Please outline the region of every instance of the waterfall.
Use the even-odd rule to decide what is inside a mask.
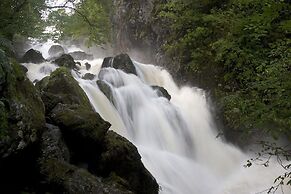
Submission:
[[[79,71],[72,70],[72,74],[86,94],[95,110],[106,120],[112,124],[111,129],[130,140],[137,148],[142,157],[142,161],[147,169],[153,174],[160,186],[160,194],[255,194],[270,188],[273,184],[274,179],[285,171],[274,161],[268,168],[258,165],[249,168],[242,167],[251,156],[241,151],[232,145],[226,143],[216,137],[217,133],[208,105],[204,91],[198,88],[188,87],[179,88],[174,82],[170,74],[165,70],[153,65],[147,65],[134,62],[138,75],[127,74],[122,71],[111,68],[101,69],[102,59],[96,59],[88,62],[93,66],[90,70],[86,70],[84,63],[88,61],[80,61],[82,65]],[[27,75],[32,81],[39,80],[57,68],[54,64],[46,63],[40,64],[24,64],[28,69]],[[112,102],[101,92],[96,83],[100,71],[102,71],[101,79],[111,87],[113,97]],[[164,87],[172,97],[170,101],[158,95],[157,91],[153,89],[152,85]],[[81,77],[87,73],[96,75],[94,80],[85,80]],[[284,193],[291,193],[290,188],[284,187]]]

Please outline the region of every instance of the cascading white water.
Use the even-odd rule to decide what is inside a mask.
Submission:
[[[160,193],[164,194],[251,194],[258,193],[272,186],[275,178],[285,171],[275,162],[268,167],[256,166],[247,169],[242,166],[249,157],[238,149],[216,138],[217,133],[212,121],[205,95],[201,89],[188,87],[178,88],[167,71],[152,65],[146,65],[135,62],[138,76],[110,68],[102,69],[102,80],[109,84],[113,92],[113,105],[95,84],[101,67],[102,59],[97,59],[89,62],[93,67],[87,72],[83,60],[80,72],[72,71],[74,77],[85,92],[96,111],[106,120],[112,124],[111,129],[125,137],[137,146],[144,164],[157,180],[161,188]],[[31,80],[40,79],[56,68],[53,64],[45,63],[41,64],[24,64],[28,69],[28,76]],[[159,97],[156,91],[152,89],[150,85],[156,85],[164,87],[172,97],[170,101],[163,97]],[[85,80],[81,78],[85,73],[91,73],[96,75],[94,80]],[[284,187],[284,193],[291,193],[290,188]]]

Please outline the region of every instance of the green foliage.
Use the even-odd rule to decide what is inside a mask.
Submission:
[[[54,11],[50,14],[49,19],[50,23],[56,27],[58,33],[56,34],[62,39],[73,39],[83,38],[87,39],[89,44],[94,43],[98,44],[108,42],[111,38],[110,10],[111,1],[95,0],[85,0],[80,3],[76,5],[75,9],[71,9],[72,13],[68,13],[65,9],[58,9]]]
[[[285,134],[291,137],[291,78],[290,74],[291,68],[291,41],[290,37],[291,25],[291,4],[286,2],[275,0],[259,0],[199,1],[171,0],[158,12],[158,17],[168,21],[166,25],[170,24],[171,34],[167,36],[167,43],[164,47],[165,52],[171,57],[175,56],[179,59],[179,63],[185,64],[180,71],[188,72],[196,78],[203,78],[215,83],[213,88],[216,94],[224,108],[224,115],[229,127],[236,129],[242,129],[247,132],[256,128],[267,130],[275,137]]]
[[[41,12],[45,5],[44,0],[1,0],[0,5],[0,35],[12,41],[13,36],[16,34],[22,35],[28,37],[39,36],[44,28],[43,24],[41,20]]]

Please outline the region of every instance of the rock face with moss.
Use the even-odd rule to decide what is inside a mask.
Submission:
[[[128,187],[135,193],[145,194],[152,193],[158,193],[158,185],[153,177],[146,169],[140,161],[141,157],[138,152],[135,146],[124,138],[112,131],[109,131],[106,135],[103,149],[98,166],[98,172],[104,176],[109,176],[109,179],[114,180],[118,177],[123,179],[122,183],[128,184],[127,188]]]
[[[33,180],[35,176],[34,169],[36,167],[37,155],[37,149],[41,134],[45,127],[45,110],[39,94],[32,84],[25,76],[19,64],[15,61],[6,57],[4,52],[0,49],[0,130],[0,184],[2,192],[16,193],[20,187],[28,186]]]
[[[4,158],[16,153],[24,149],[38,140],[39,135],[43,129],[45,121],[44,114],[44,107],[39,94],[30,81],[25,76],[20,66],[17,62],[10,60],[5,56],[4,52],[0,51],[0,94],[1,92],[0,107],[1,111],[0,116],[1,123],[0,124],[0,158]]]
[[[51,125],[47,125],[47,131],[43,133],[42,138],[41,150],[40,163],[40,172],[44,177],[43,183],[45,182],[48,191],[55,193],[70,193],[74,194],[81,193],[89,193],[112,194],[130,194],[131,192],[126,190],[122,190],[115,185],[111,184],[111,185],[104,183],[101,178],[96,177],[84,169],[76,167],[75,165],[70,164],[70,151],[63,138],[60,130],[58,127]]]

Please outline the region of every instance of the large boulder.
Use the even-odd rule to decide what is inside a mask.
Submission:
[[[80,162],[85,163],[92,169],[91,164],[96,165],[96,159],[105,135],[110,126],[110,124],[102,119],[99,114],[94,111],[87,96],[78,83],[72,76],[70,72],[67,68],[62,67],[54,71],[49,77],[45,78],[38,83],[36,85],[41,92],[42,98],[45,104],[47,117],[50,122],[60,127],[60,128],[69,147],[74,153],[72,159],[76,163]]]
[[[57,69],[48,77],[43,78],[41,81],[36,84],[36,88],[37,86],[41,92],[41,95],[46,108],[46,113],[49,114],[52,109],[59,103],[72,105],[76,104],[81,105],[89,109],[92,109],[90,102],[86,95],[75,79],[73,78],[69,69],[64,67],[62,67]]]
[[[65,54],[65,52],[64,48],[60,45],[52,45],[48,51],[48,53],[50,56],[51,57],[58,57],[64,54]]]
[[[77,69],[76,64],[72,56],[67,54],[64,54],[60,56],[60,57],[53,61],[53,63],[54,63],[61,67],[66,67],[70,69],[75,69],[76,67]]]
[[[94,59],[93,55],[85,53],[86,52],[80,51],[76,51],[68,53],[70,55],[75,59],[73,60],[92,60]]]
[[[85,193],[92,194],[96,193],[105,194],[130,194],[131,192],[124,189],[123,190],[115,184],[116,185],[110,184],[112,185],[105,184],[103,180],[91,174],[86,170],[79,168],[69,163],[70,158],[70,154],[69,149],[63,139],[62,134],[59,128],[55,126],[51,125],[47,125],[47,130],[43,133],[42,137],[41,150],[41,155],[39,160],[40,172],[43,178],[42,183],[47,191],[54,193],[66,193],[70,194]]]
[[[119,69],[127,73],[129,73],[137,75],[137,73],[134,65],[132,61],[128,55],[126,54],[121,54],[119,55],[118,55],[113,58],[114,57],[109,57],[105,58],[102,64],[102,68],[111,67],[117,69]]]
[[[66,142],[69,147],[72,151],[72,155],[71,160],[75,163],[83,163],[87,165],[90,170],[94,170],[96,165],[97,156],[100,152],[104,137],[106,133],[111,125],[107,122],[102,119],[99,114],[95,112],[91,109],[89,109],[80,105],[72,105],[58,104],[52,111],[50,117],[52,122],[60,127],[64,136]]]
[[[44,107],[39,94],[32,84],[25,76],[19,64],[15,61],[9,61],[6,57],[4,53],[0,51],[0,92],[1,96],[0,103],[0,107],[1,111],[0,116],[0,158],[7,157],[24,149],[38,140],[39,135],[43,129],[45,121],[44,112]]]
[[[159,97],[164,97],[168,99],[170,102],[171,96],[165,88],[158,86],[151,86],[156,92]]]
[[[105,138],[104,149],[101,155],[100,160],[98,165],[98,169],[100,174],[105,177],[114,178],[113,174],[121,178],[127,182],[128,189],[132,190],[134,193],[147,194],[153,194],[158,193],[159,187],[156,181],[152,175],[147,170],[144,166],[141,161],[141,157],[138,152],[136,147],[134,145],[124,138],[112,131],[108,131]]]
[[[0,51],[0,78],[1,82],[0,101],[0,177],[0,187],[3,192],[7,191],[10,193],[18,193],[19,189],[30,184],[30,183],[35,177],[35,172],[38,144],[42,132],[45,126],[44,106],[41,100],[38,92],[33,85],[25,76],[20,66],[16,61],[8,59],[2,51]]]
[[[36,50],[32,49],[31,49],[27,51],[24,55],[21,60],[22,63],[41,63],[45,61],[45,60],[40,52]]]

